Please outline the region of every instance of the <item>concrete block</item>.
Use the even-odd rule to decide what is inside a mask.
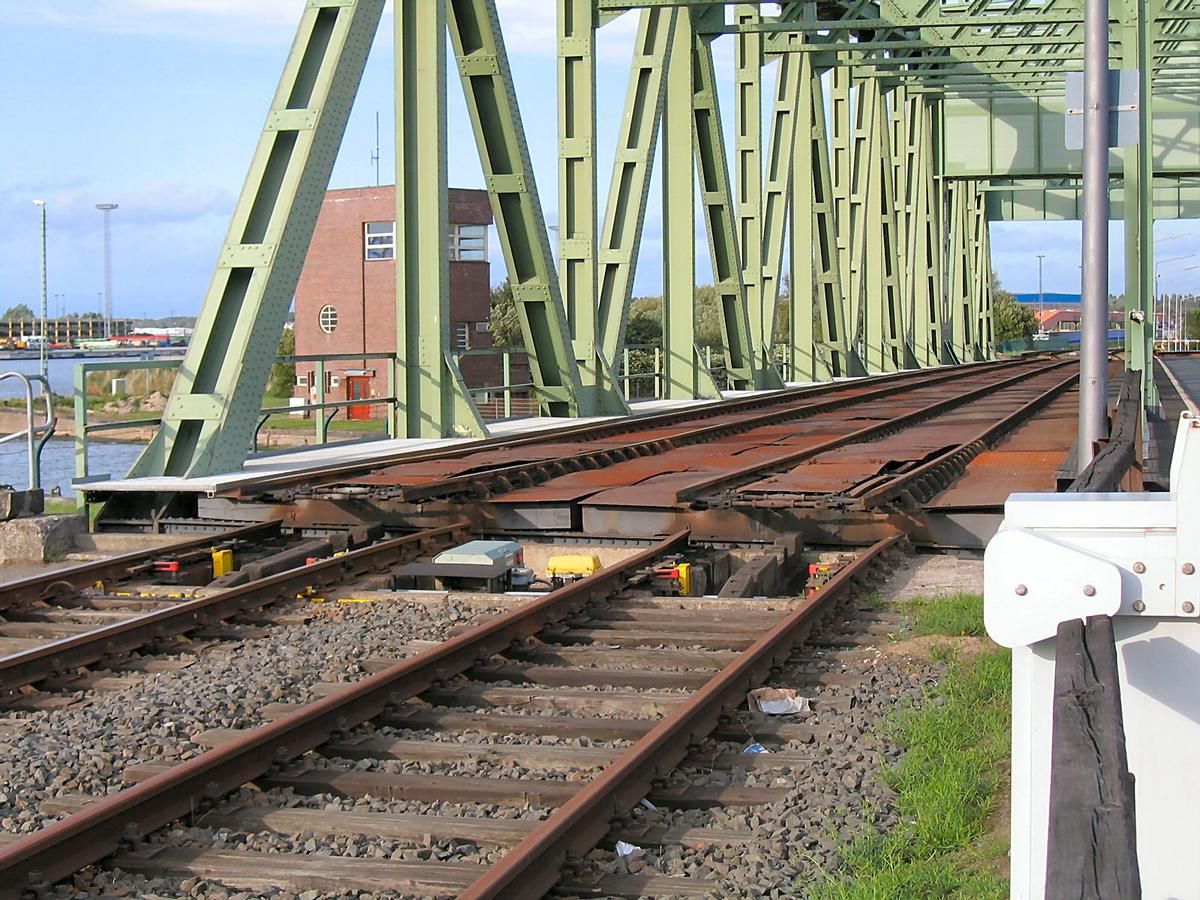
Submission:
[[[47,562],[64,556],[75,549],[75,537],[86,530],[86,521],[83,515],[51,515],[20,518],[0,523],[0,562],[34,561]]]
[[[44,511],[44,493],[41,489],[20,491],[3,488],[0,492],[0,521],[7,521],[24,516],[39,515]]]

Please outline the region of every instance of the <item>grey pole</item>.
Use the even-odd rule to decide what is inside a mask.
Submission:
[[[48,371],[47,340],[47,307],[48,303],[47,260],[47,219],[46,200],[34,200],[34,205],[39,207],[41,212],[41,298],[40,317],[39,372],[43,377],[47,377]]]
[[[1109,166],[1109,0],[1085,0],[1084,86],[1083,217],[1083,282],[1082,289],[1080,363],[1081,367],[1077,462],[1078,471],[1085,469],[1094,457],[1096,443],[1107,436],[1107,385]]]
[[[1039,303],[1038,312],[1038,332],[1045,331],[1043,322],[1044,316],[1044,300],[1043,277],[1043,262],[1046,254],[1037,254],[1039,262],[1038,269]]]
[[[118,208],[118,204],[111,203],[96,204],[96,208],[102,212],[103,222],[104,254],[104,337],[109,340],[113,337],[112,260],[110,215],[112,211]]]

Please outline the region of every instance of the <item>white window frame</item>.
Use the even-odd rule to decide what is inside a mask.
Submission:
[[[330,304],[325,304],[320,309],[318,313],[318,324],[322,332],[328,335],[332,335],[336,330],[339,323],[339,316],[335,307]]]
[[[363,252],[365,261],[394,260],[396,251],[396,224],[394,220],[389,222],[385,221],[363,222]]]
[[[449,239],[449,260],[458,262],[469,261],[488,262],[488,226],[484,225],[464,224],[453,224],[451,228]]]
[[[455,350],[461,352],[471,350],[471,323],[467,322],[455,322],[454,341]]]

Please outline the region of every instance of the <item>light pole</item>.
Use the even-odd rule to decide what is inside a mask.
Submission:
[[[48,294],[47,267],[47,213],[45,200],[34,200],[33,204],[40,208],[41,216],[41,294],[40,323],[41,338],[39,342],[39,374],[46,379],[48,375],[48,364],[46,338]]]
[[[104,313],[105,339],[112,339],[112,323],[113,317],[112,294],[112,274],[111,233],[110,220],[111,212],[120,207],[115,203],[102,203],[96,204],[96,208],[102,212],[104,235]]]
[[[1038,320],[1038,331],[1041,332],[1045,329],[1043,323],[1044,317],[1044,300],[1043,277],[1043,262],[1046,254],[1037,254],[1038,261],[1038,277],[1039,297]]]

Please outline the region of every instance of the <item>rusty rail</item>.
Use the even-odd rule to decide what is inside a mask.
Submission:
[[[568,854],[584,855],[608,833],[611,819],[627,811],[649,792],[652,782],[676,766],[694,745],[714,729],[721,715],[744,701],[747,690],[759,683],[806,638],[816,615],[832,600],[842,594],[876,557],[902,539],[898,534],[874,544],[838,573],[822,589],[779,622],[608,767],[581,792],[561,806],[460,896],[461,900],[491,900],[496,897],[517,900],[541,896],[555,885]]]
[[[290,473],[262,478],[223,492],[220,496],[241,497],[272,492],[287,492],[301,487],[328,486],[387,466],[457,458],[492,449],[522,447],[546,442],[572,440],[581,441],[631,433],[678,423],[697,421],[715,416],[767,409],[808,397],[852,390],[868,382],[853,381],[831,383],[808,387],[787,389],[736,400],[722,400],[644,416],[633,416],[516,436],[491,438],[457,447],[416,453],[402,453],[328,467],[318,472]],[[888,386],[908,385],[961,376],[963,372],[998,371],[1030,364],[1029,359],[977,363],[956,367],[956,374],[949,375],[933,370],[906,371],[872,379],[872,383],[882,383]]]
[[[791,468],[799,463],[823,453],[848,445],[879,438],[903,429],[989,394],[1063,366],[1074,365],[1074,361],[1057,362],[1017,374],[1011,377],[950,398],[936,401],[922,408],[886,421],[870,425],[795,452],[720,473],[702,482],[691,485],[677,493],[677,500],[703,502],[704,497],[735,490],[743,482],[759,479],[775,470]],[[790,501],[785,501],[785,505],[792,505]]]
[[[161,556],[189,552],[219,543],[237,540],[260,540],[277,536],[280,531],[280,522],[265,522],[214,532],[209,535],[140,551],[136,551],[11,582],[0,587],[0,610],[7,609],[20,602],[53,598],[61,588],[74,591],[93,586],[96,582],[106,582],[123,579],[129,575],[129,569]]]
[[[61,671],[90,664],[113,654],[128,651],[161,638],[186,632],[196,627],[291,596],[308,586],[324,587],[344,581],[348,576],[408,561],[467,536],[470,528],[464,521],[449,526],[428,530],[382,542],[338,556],[260,579],[195,600],[185,602],[12,655],[0,659],[0,691],[12,690],[33,683]]]
[[[397,487],[396,493],[402,502],[418,502],[457,495],[468,495],[481,498],[540,483],[561,475],[593,468],[601,468],[635,458],[661,454],[675,449],[748,431],[755,428],[838,410],[886,398],[914,389],[945,383],[963,376],[957,371],[952,373],[934,373],[912,384],[910,380],[893,380],[881,388],[755,414],[734,421],[699,427],[668,436],[616,447],[592,447],[570,456],[521,463],[482,472],[477,471],[410,486]],[[375,494],[387,497],[386,487]]]
[[[226,745],[199,755],[134,787],[99,800],[80,811],[0,849],[0,897],[15,897],[29,886],[56,882],[110,854],[124,838],[145,834],[192,811],[202,801],[214,799],[269,771],[273,766],[299,756],[383,713],[388,707],[411,698],[542,629],[548,623],[563,619],[623,589],[631,576],[658,557],[687,544],[688,531],[681,531],[633,557],[466,631],[456,637],[251,732]],[[330,562],[342,563],[350,554]]]

